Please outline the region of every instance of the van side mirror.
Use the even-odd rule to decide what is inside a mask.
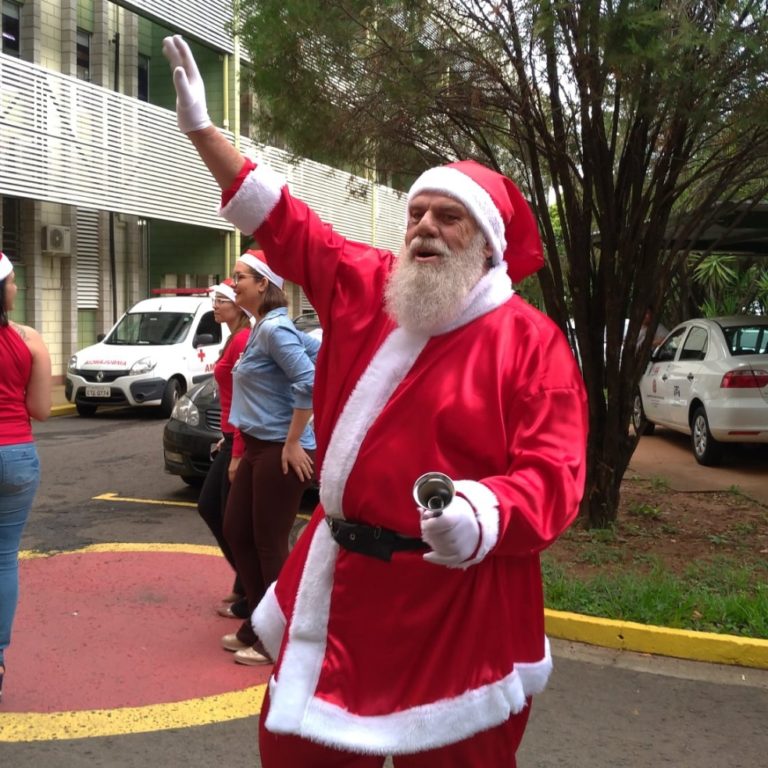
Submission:
[[[213,334],[198,334],[193,341],[193,347],[196,348],[215,344],[216,342]]]

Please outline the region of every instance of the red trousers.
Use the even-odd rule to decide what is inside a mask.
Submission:
[[[468,739],[436,749],[412,754],[394,756],[393,761],[395,768],[516,768],[515,755],[522,739],[529,715],[531,703],[529,698],[527,708],[497,727],[481,732]],[[330,748],[296,736],[274,734],[266,730],[264,725],[269,708],[269,696],[267,692],[261,712],[259,726],[259,747],[262,768],[381,768],[385,760],[385,756],[365,755]]]

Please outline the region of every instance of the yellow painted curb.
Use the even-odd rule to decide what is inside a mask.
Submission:
[[[713,633],[668,628],[625,621],[606,619],[547,609],[545,613],[545,625],[548,636],[616,649],[667,656],[691,660],[750,667],[768,670],[768,640]]]
[[[51,408],[50,415],[55,416],[65,415],[76,411],[75,404],[65,404],[67,405],[54,406]]]

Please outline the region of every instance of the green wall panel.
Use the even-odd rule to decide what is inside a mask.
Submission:
[[[212,121],[217,125],[221,126],[224,114],[224,84],[223,67],[224,55],[188,40],[205,85],[208,111]],[[154,23],[152,29],[151,55],[150,76],[150,103],[175,111],[176,96],[168,63],[162,53],[162,42],[164,37],[170,35],[173,31]]]
[[[14,303],[14,310],[9,313],[9,318],[14,321],[20,324],[26,324],[26,298],[27,292],[25,274],[25,267],[14,262],[13,267],[15,282],[18,288]]]
[[[83,309],[77,311],[78,319],[77,333],[78,339],[78,350],[97,343],[97,334],[106,332],[107,328],[97,328],[97,310],[93,309]]]
[[[226,263],[226,232],[159,220],[152,220],[150,224],[149,244],[150,258],[150,289],[160,287],[164,274],[218,275],[222,279],[228,270]]]
[[[78,0],[77,15],[77,26],[80,28],[93,33],[94,29],[94,4],[93,0]]]

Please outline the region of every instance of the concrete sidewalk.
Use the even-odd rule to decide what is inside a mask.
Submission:
[[[74,404],[69,403],[65,395],[65,388],[64,384],[57,384],[53,386],[52,395],[52,405],[51,416],[55,416],[64,415],[75,412],[75,408]]]

